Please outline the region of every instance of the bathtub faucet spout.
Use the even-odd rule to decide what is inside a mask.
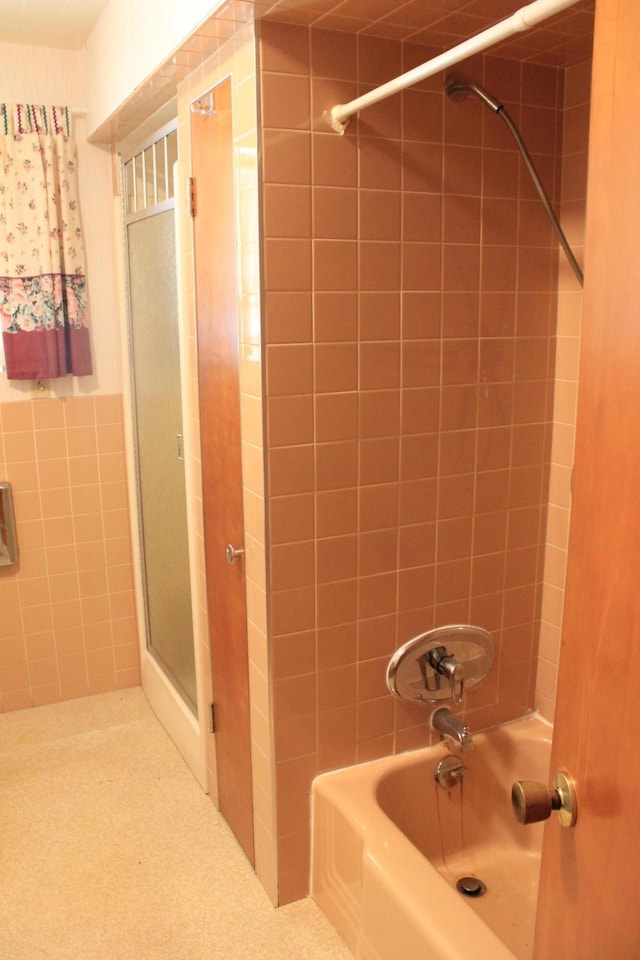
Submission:
[[[446,707],[439,707],[431,714],[430,723],[432,729],[443,737],[453,742],[456,748],[463,752],[473,747],[473,740],[469,727],[465,724]]]

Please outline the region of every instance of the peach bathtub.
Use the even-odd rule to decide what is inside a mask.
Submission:
[[[448,791],[434,781],[435,764],[450,753],[443,744],[318,776],[313,786],[312,896],[359,960],[531,960],[543,824],[521,826],[512,815],[510,796],[512,781],[522,779],[548,781],[551,726],[533,716],[474,735],[474,748],[460,756],[468,769],[461,782]],[[487,894],[471,899],[458,892],[456,882],[464,876],[475,876],[486,884]]]

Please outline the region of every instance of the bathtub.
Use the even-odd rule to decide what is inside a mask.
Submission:
[[[531,960],[543,824],[519,825],[511,812],[510,785],[517,779],[548,781],[551,727],[535,715],[474,735],[474,748],[460,756],[468,769],[461,782],[447,791],[434,781],[436,763],[450,753],[443,744],[325,774],[315,779],[312,792],[313,829],[312,837],[311,895],[359,960]],[[487,885],[486,895],[469,899],[456,890],[456,882],[463,876],[477,877]]]

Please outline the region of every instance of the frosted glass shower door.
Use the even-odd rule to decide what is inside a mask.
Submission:
[[[148,649],[169,677],[192,711],[196,713],[196,686],[187,527],[186,494],[182,442],[181,395],[174,211],[170,209],[128,223],[127,227],[131,326],[131,343],[142,561],[146,607]]]

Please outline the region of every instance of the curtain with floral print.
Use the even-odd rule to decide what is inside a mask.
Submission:
[[[92,373],[83,236],[78,202],[76,145],[71,137],[69,110],[64,107],[0,104],[0,308],[7,377],[15,380],[84,376]]]

